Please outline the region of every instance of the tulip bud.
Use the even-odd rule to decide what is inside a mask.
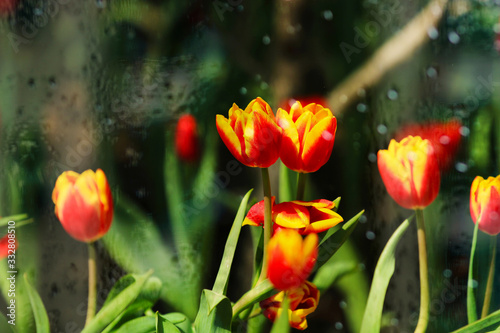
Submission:
[[[268,278],[277,290],[289,290],[300,286],[307,278],[311,272],[315,264],[318,252],[317,248],[318,244],[318,238],[317,234],[310,234],[303,240],[301,235],[295,230],[291,229],[281,229],[276,231],[274,235],[268,243]]]
[[[410,209],[419,209],[427,206],[434,201],[439,191],[440,183],[440,173],[434,150],[430,142],[419,137],[408,136],[399,142],[391,140],[388,150],[379,150],[377,159],[379,171],[386,188],[389,194],[400,206]]]
[[[497,235],[500,231],[500,175],[495,178],[491,176],[486,180],[479,176],[475,178],[471,186],[470,203],[470,211],[473,222],[479,224],[478,228],[483,231],[491,235]]]
[[[6,258],[9,254],[9,250],[15,250],[17,247],[17,240],[12,236],[9,237],[9,235],[15,235],[13,234],[8,234],[6,235],[0,239],[0,259]],[[10,242],[8,240],[12,239]]]
[[[217,129],[221,138],[227,147],[236,159],[245,165],[251,167],[267,168],[276,162],[279,157],[282,131],[276,122],[275,117],[269,105],[259,97],[249,103],[245,110],[240,109],[235,103],[229,111],[229,117],[228,119],[221,115],[216,115],[216,123]]]
[[[197,126],[197,122],[195,117],[189,114],[185,114],[180,117],[177,124],[175,135],[175,146],[178,157],[182,160],[186,162],[194,162],[198,159],[199,155],[199,136]]]
[[[334,143],[337,126],[337,121],[328,108],[324,108],[322,105],[313,103],[302,107],[301,102],[296,102],[291,108],[289,112],[279,108],[276,119],[283,132],[283,136],[280,153],[280,157],[282,161],[288,168],[297,172],[306,173],[315,172],[329,160]]]
[[[105,174],[101,169],[97,169],[95,173],[91,170],[87,170],[81,174],[71,171],[63,172],[57,179],[52,195],[52,199],[55,205],[55,213],[64,228],[68,234],[77,240],[84,242],[92,242],[104,236],[110,228],[113,216],[113,202],[111,192]]]
[[[307,323],[306,316],[315,311],[318,305],[320,293],[319,292],[315,285],[308,281],[306,281],[297,288],[288,292],[290,303],[288,315],[290,326],[296,329],[303,330],[307,328]],[[282,290],[281,292],[271,297],[260,302],[260,307],[261,305],[263,315],[274,322],[281,314],[282,310],[281,307],[286,293]]]

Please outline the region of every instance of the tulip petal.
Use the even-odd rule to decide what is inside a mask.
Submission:
[[[280,155],[282,162],[292,170],[298,170],[302,168],[299,156],[300,156],[300,147],[299,136],[296,125],[294,123],[291,117],[287,112],[282,109],[278,109],[277,118],[278,125],[282,128],[283,132]]]
[[[306,136],[304,142],[302,149],[301,156],[303,163],[303,168],[309,172],[315,172],[329,160],[332,150],[336,132],[336,117],[331,118],[325,118],[316,124]]]
[[[273,219],[276,224],[282,227],[294,229],[298,229],[306,227],[309,225],[310,216],[308,208],[289,202],[285,202],[275,206],[273,210]]]
[[[228,119],[221,115],[216,115],[216,126],[219,134],[224,143],[228,148],[233,156],[235,156],[240,162],[244,163],[242,155],[242,147],[239,139],[232,127],[228,124]]]

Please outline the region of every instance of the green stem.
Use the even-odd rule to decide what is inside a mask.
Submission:
[[[254,288],[250,290],[246,293],[234,304],[233,309],[233,320],[235,320],[240,313],[247,308],[253,304],[259,301],[270,297],[272,293],[275,293],[273,286],[269,280],[265,280],[258,284]]]
[[[264,194],[264,203],[265,207],[264,218],[264,224],[263,247],[263,257],[262,268],[258,283],[263,281],[267,276],[268,261],[267,246],[271,237],[272,227],[272,209],[271,192],[271,188],[269,172],[268,168],[261,168]]]
[[[85,326],[89,324],[94,317],[96,309],[97,292],[96,291],[97,282],[96,278],[97,274],[96,267],[96,253],[95,249],[94,242],[90,242],[88,245],[88,256],[89,254],[88,263],[88,269],[89,273],[88,282],[88,305]]]
[[[304,200],[304,196],[306,183],[306,176],[308,176],[304,173],[298,173],[297,191],[296,200],[302,201]]]
[[[476,223],[474,229],[472,244],[471,249],[471,253],[469,263],[469,267],[467,289],[467,307],[468,323],[470,324],[478,319],[477,318],[476,302],[475,300],[473,286],[473,263],[476,246],[477,242],[478,226],[480,222],[480,217]]]
[[[487,283],[481,316],[481,319],[485,318],[488,314],[490,306],[492,291],[493,293],[493,285],[495,269],[496,251],[496,236],[490,236],[490,248],[491,258]]]
[[[428,268],[427,258],[426,239],[424,218],[422,209],[416,209],[417,232],[418,240],[419,263],[420,275],[420,292],[421,296],[419,317],[415,331],[415,333],[421,333],[425,332],[428,324],[429,316],[429,306],[430,302],[429,295]]]

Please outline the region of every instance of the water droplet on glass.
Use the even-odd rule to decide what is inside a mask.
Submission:
[[[427,33],[430,39],[434,40],[438,38],[439,34],[438,30],[434,27],[432,27],[428,29]]]
[[[429,67],[426,72],[427,76],[430,78],[435,78],[437,75],[437,70],[433,67]]]
[[[333,14],[331,10],[327,10],[323,11],[323,18],[328,21],[331,21],[333,18]]]
[[[387,127],[385,125],[381,124],[380,124],[377,126],[377,130],[379,134],[386,134],[387,132]]]
[[[43,13],[42,9],[38,8],[34,8],[33,10],[33,14],[37,16],[39,16],[43,14]]]
[[[373,163],[377,161],[377,155],[374,153],[369,153],[368,156],[368,160]]]
[[[363,113],[367,111],[367,107],[366,104],[362,103],[359,103],[357,106],[357,111],[358,111],[362,113]]]
[[[375,233],[372,231],[367,231],[366,234],[365,233],[367,239],[370,240],[374,240],[375,238]]]
[[[106,1],[104,0],[96,0],[96,2],[95,3],[97,8],[105,8],[106,6]]]
[[[365,215],[361,215],[359,219],[359,222],[362,223],[366,223],[367,221],[367,217]]]
[[[468,286],[472,288],[477,288],[478,284],[478,281],[477,281],[473,279],[468,282]]]
[[[362,88],[360,88],[359,90],[358,88],[357,94],[359,97],[364,98],[366,95],[366,90]]]
[[[240,91],[240,94],[245,95],[247,94],[247,88],[245,87],[241,87],[239,91]]]
[[[445,135],[443,135],[439,138],[439,142],[443,145],[447,145],[449,144],[451,140],[449,136]]]
[[[268,84],[266,82],[262,82],[260,86],[260,87],[262,90],[266,90],[268,88]]]
[[[343,324],[341,322],[337,322],[335,323],[335,327],[338,331],[339,330],[343,329]]]
[[[341,309],[345,309],[347,306],[347,305],[346,301],[343,301],[343,300],[339,302],[339,306]]]
[[[460,36],[454,31],[450,31],[448,35],[448,39],[452,44],[456,44],[460,42]]]
[[[263,44],[265,45],[269,45],[271,41],[270,37],[267,35],[265,35],[262,39]]]
[[[387,97],[391,100],[396,100],[398,97],[398,92],[396,90],[392,89],[390,89],[387,93]]]
[[[447,278],[450,278],[452,275],[452,271],[449,269],[445,269],[443,272],[443,276]]]
[[[244,6],[243,5],[239,5],[238,7],[237,5],[237,9],[240,13],[241,12],[244,10]]]
[[[455,166],[456,170],[463,173],[467,171],[468,169],[468,168],[467,164],[466,164],[462,162],[457,162]]]
[[[470,129],[468,127],[464,126],[462,126],[461,128],[460,126],[459,132],[461,135],[465,137],[469,135],[470,133]]]

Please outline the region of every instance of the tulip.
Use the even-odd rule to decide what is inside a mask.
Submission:
[[[17,240],[15,240],[15,237],[9,237],[9,235],[15,235],[13,234],[8,234],[6,235],[0,239],[0,259],[6,258],[9,254],[9,250],[15,250],[17,247]],[[14,238],[14,240],[10,242],[9,243],[9,239],[11,239]]]
[[[18,0],[0,0],[0,15],[3,14],[8,14],[14,11],[17,5]]]
[[[474,223],[479,223],[478,228],[484,232],[494,236],[500,233],[500,175],[495,178],[491,177],[485,179],[479,176],[476,177],[472,183],[470,197],[470,211],[472,219]]]
[[[111,192],[105,174],[100,168],[95,173],[91,170],[87,170],[81,174],[71,171],[63,172],[57,179],[52,195],[52,199],[55,205],[55,213],[64,228],[68,234],[77,240],[88,243],[97,240],[106,234],[111,225],[113,214],[113,202]]]
[[[460,146],[461,136],[462,136],[460,132],[462,125],[458,119],[453,119],[446,122],[438,122],[434,121],[423,124],[411,124],[401,128],[395,136],[395,140],[398,141],[410,135],[415,136],[419,136],[430,141],[433,147],[440,170],[445,171],[449,169]]]
[[[199,155],[199,136],[197,126],[197,122],[195,117],[189,114],[185,114],[180,117],[177,124],[175,134],[175,146],[178,157],[182,160],[186,162],[194,162],[198,159]]]
[[[436,157],[431,142],[418,137],[409,136],[398,142],[391,140],[388,150],[379,150],[378,155],[378,166],[382,179],[389,194],[400,206],[410,209],[420,209],[429,205],[436,198],[439,191],[440,181],[440,174]]]
[[[328,107],[328,103],[326,99],[322,96],[316,95],[312,95],[314,96],[307,96],[303,97],[291,98],[282,102],[279,107],[287,111],[289,111],[291,108],[297,101],[301,103],[301,105],[307,105],[313,103]]]
[[[301,102],[296,102],[288,112],[280,108],[277,113],[277,120],[278,124],[283,130],[283,137],[281,146],[280,157],[283,163],[290,169],[300,173],[308,173],[316,171],[327,162],[330,157],[334,142],[337,125],[337,121],[328,108],[325,108],[319,104],[312,103],[302,108]]]
[[[222,115],[216,115],[216,127],[221,138],[235,158],[246,166],[253,167],[267,168],[276,162],[279,157],[282,132],[281,128],[277,125],[275,117],[269,105],[259,97],[250,102],[244,111],[234,104],[229,111],[229,118],[226,118]]]
[[[307,278],[311,272],[315,264],[318,252],[317,248],[318,244],[318,236],[315,234],[310,234],[304,239],[296,230],[288,229],[282,229],[276,231],[274,235],[269,242],[267,249],[268,253],[268,271],[267,276],[276,289],[281,290],[290,290],[300,286]]]
[[[320,293],[319,292],[315,285],[308,281],[306,281],[297,288],[290,291],[288,295],[290,302],[288,313],[288,315],[290,326],[296,329],[303,330],[307,328],[307,323],[306,316],[315,311],[318,305]],[[263,315],[274,322],[280,316],[282,311],[281,307],[286,293],[282,290],[281,292],[271,297],[260,302],[260,305],[263,311]]]

